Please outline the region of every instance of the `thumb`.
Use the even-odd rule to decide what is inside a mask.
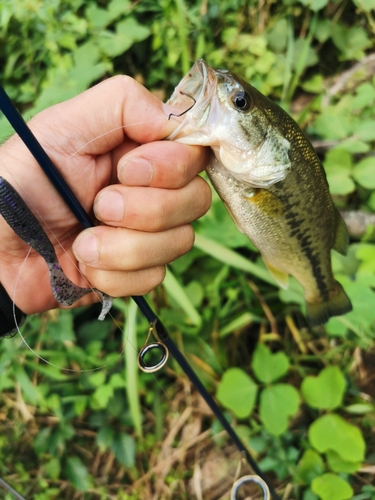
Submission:
[[[124,136],[138,143],[145,143],[159,140],[168,136],[176,127],[178,122],[172,119],[168,121],[168,115],[173,111],[143,86],[130,77],[126,76],[116,76],[103,82],[75,97],[38,114],[34,120],[44,120],[44,113],[49,113],[48,118],[50,125],[62,135],[71,139],[72,152],[79,150],[81,154],[103,154],[111,150],[123,142]]]

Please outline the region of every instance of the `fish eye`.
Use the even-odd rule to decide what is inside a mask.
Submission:
[[[245,92],[241,91],[236,93],[232,96],[232,102],[235,107],[239,110],[242,111],[246,111],[250,109],[251,103],[251,99],[249,95]]]

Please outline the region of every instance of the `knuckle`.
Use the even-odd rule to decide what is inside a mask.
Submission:
[[[202,195],[200,199],[201,201],[201,209],[202,211],[201,216],[205,214],[209,209],[211,205],[212,201],[212,191],[209,185],[203,178],[199,177],[201,183]]]
[[[180,234],[177,234],[175,239],[177,248],[177,252],[179,256],[183,255],[189,251],[190,251],[194,244],[195,234],[193,228],[190,224],[185,224],[187,225],[182,226],[177,229]]]
[[[144,295],[148,293],[162,283],[165,278],[166,272],[166,266],[158,266],[143,271],[144,277],[143,275],[143,280],[142,287],[139,292],[139,294]]]
[[[160,197],[159,203],[155,205],[153,216],[151,218],[151,222],[153,226],[153,230],[158,231],[164,229],[170,217],[170,204],[169,197]]]

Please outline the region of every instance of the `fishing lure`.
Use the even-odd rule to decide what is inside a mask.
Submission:
[[[0,176],[0,213],[8,224],[19,237],[40,255],[42,256],[48,267],[52,292],[56,300],[61,304],[65,306],[70,306],[84,296],[93,291],[101,295],[102,301],[102,309],[98,320],[104,320],[112,305],[112,298],[104,293],[96,289],[80,287],[72,282],[65,274],[59,262],[53,245],[40,223],[28,207],[19,194],[9,182]]]

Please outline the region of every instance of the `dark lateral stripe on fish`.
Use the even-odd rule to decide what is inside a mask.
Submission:
[[[301,231],[302,220],[298,218],[298,214],[292,210],[292,205],[288,204],[286,205],[287,212],[285,216],[286,221],[291,230],[289,234],[296,239],[300,244],[300,248],[301,250],[309,261],[311,265],[312,273],[322,298],[325,301],[329,299],[329,287],[328,287],[321,268],[319,255],[311,249],[311,236],[306,234],[307,230]]]

